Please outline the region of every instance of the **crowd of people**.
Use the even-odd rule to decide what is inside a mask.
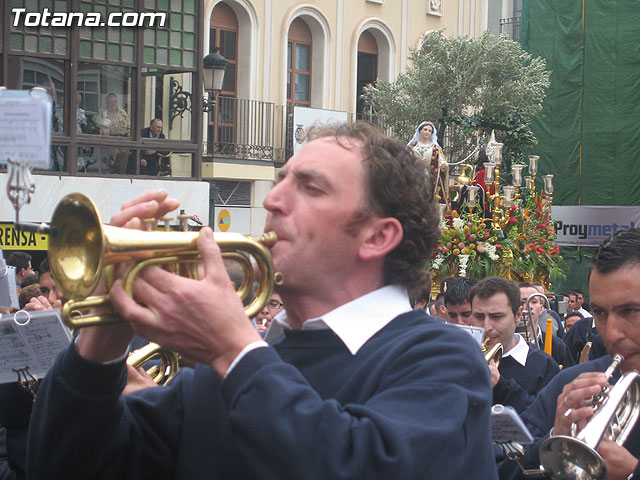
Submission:
[[[589,270],[590,314],[580,290],[568,293],[566,315],[545,308],[544,286],[499,278],[446,278],[435,301],[429,302],[427,265],[438,237],[439,214],[429,165],[404,145],[367,124],[359,123],[310,129],[308,143],[284,166],[263,205],[268,212],[265,231],[275,231],[279,240],[271,249],[274,266],[284,279],[257,317],[248,319],[210,228],[203,228],[197,241],[204,272],[199,280],[182,277],[156,267],[147,267],[135,281],[132,299],[117,278],[108,294],[113,308],[126,322],[80,329],[40,383],[34,402],[16,388],[1,390],[0,422],[6,429],[8,459],[14,478],[116,479],[171,478],[394,478],[482,479],[522,477],[521,467],[496,450],[491,435],[491,406],[498,404],[514,407],[536,439],[519,461],[529,469],[540,466],[537,447],[551,435],[570,435],[572,423],[583,426],[594,413],[590,401],[607,383],[603,373],[615,353],[623,354],[622,372],[640,368],[640,308],[636,299],[640,291],[640,230],[622,230],[600,247]],[[183,368],[169,385],[160,388],[142,381],[130,388],[136,373],[125,361],[135,335],[169,348],[193,362],[193,368]],[[152,191],[127,202],[111,217],[111,225],[139,229],[141,218],[160,218],[178,205],[165,191]],[[611,480],[640,474],[640,425],[623,447],[605,439],[598,448]],[[30,300],[24,308],[37,310],[57,305],[55,285]],[[482,351],[500,343],[503,352],[499,364],[485,359]],[[483,346],[457,325],[483,328]],[[550,317],[552,356],[542,351]],[[591,362],[582,354],[589,343]]]

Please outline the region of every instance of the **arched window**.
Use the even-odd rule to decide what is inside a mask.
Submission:
[[[357,76],[357,90],[356,113],[368,113],[363,111],[364,103],[360,97],[363,92],[363,88],[368,84],[373,84],[378,76],[377,68],[378,66],[378,47],[375,37],[368,31],[364,31],[360,37],[358,43]]]
[[[223,2],[219,2],[214,8],[211,16],[210,27],[210,52],[215,47],[220,47],[220,52],[226,59],[228,63],[225,73],[222,90],[217,97],[215,110],[209,114],[208,123],[208,129],[207,154],[232,155],[235,142],[235,126],[237,87],[238,39],[238,21],[233,9]]]
[[[311,75],[312,35],[310,30],[306,23],[297,17],[291,24],[289,31],[287,49],[287,104],[292,114],[294,105],[310,106],[311,92]]]

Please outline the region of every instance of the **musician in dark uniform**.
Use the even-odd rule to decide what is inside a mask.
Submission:
[[[551,357],[540,350],[529,346],[523,338],[514,333],[522,315],[522,308],[520,302],[520,289],[513,281],[498,277],[489,277],[482,280],[472,288],[469,294],[472,308],[472,325],[484,328],[488,338],[487,349],[499,342],[503,347],[503,354],[499,367],[490,364],[493,389],[493,403],[513,406],[519,413],[528,407],[536,393],[549,382],[559,370],[557,363]]]
[[[610,355],[621,354],[626,358],[609,382],[615,383],[621,373],[640,369],[640,229],[630,229],[620,231],[603,243],[592,259],[589,274],[589,289],[595,324]],[[604,372],[611,363],[611,356],[607,356],[563,370],[539,393],[531,407],[523,415],[523,419],[536,439],[534,443],[526,448],[525,468],[536,468],[540,465],[539,448],[543,440],[552,435],[571,435],[571,426],[576,423],[581,429],[593,415],[592,398],[600,393],[607,382]],[[640,478],[640,426],[637,422],[623,446],[604,438],[596,449],[604,460],[609,480]],[[521,478],[520,471],[513,462],[506,461],[501,467],[501,478]]]
[[[573,358],[575,363],[579,363],[582,352],[586,344],[592,342],[598,332],[594,319],[590,316],[577,321],[566,335],[564,341],[567,345]]]
[[[520,283],[521,303],[523,307],[523,316],[527,321],[527,326],[530,330],[531,340],[536,343],[535,348],[544,349],[546,338],[546,331],[544,336],[539,322],[541,315],[545,312],[544,301],[540,296],[534,296],[528,301],[532,294],[541,293],[531,284],[524,282]],[[566,344],[552,332],[551,338],[552,344],[551,355],[561,368],[565,368],[574,365],[575,363]],[[531,322],[529,322],[529,314],[531,317]]]
[[[201,281],[185,278],[151,266],[134,283],[135,301],[125,293],[118,278],[109,293],[114,308],[128,322],[80,330],[76,341],[60,355],[39,388],[29,432],[28,474],[33,478],[146,480],[150,479],[372,479],[376,478],[491,479],[498,477],[490,438],[490,379],[480,350],[470,335],[411,308],[409,296],[428,287],[427,263],[438,237],[438,217],[431,182],[425,178],[425,165],[396,140],[385,136],[369,124],[358,122],[313,130],[311,139],[279,172],[278,182],[263,201],[268,212],[265,229],[277,233],[278,241],[271,249],[274,266],[285,277],[278,289],[286,308],[274,321],[284,335],[269,347],[251,324],[225,270],[220,251],[209,228],[201,230],[197,245],[205,268]],[[133,331],[201,363],[191,372],[183,373],[168,386],[121,396],[126,374],[123,356]],[[121,226],[133,218],[161,217],[176,204],[157,190],[130,201],[111,220]]]

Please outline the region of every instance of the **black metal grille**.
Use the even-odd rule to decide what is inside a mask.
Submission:
[[[513,17],[509,18],[504,18],[500,19],[500,34],[506,33],[514,41],[519,41],[519,37],[522,19],[522,17]]]

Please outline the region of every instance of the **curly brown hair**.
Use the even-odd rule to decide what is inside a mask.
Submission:
[[[412,297],[429,288],[430,282],[427,266],[432,252],[440,235],[439,228],[439,214],[435,200],[432,182],[426,170],[426,163],[420,160],[398,140],[387,136],[371,124],[361,121],[353,123],[311,127],[307,133],[307,140],[333,136],[342,147],[347,149],[360,148],[365,162],[365,203],[350,223],[347,231],[355,232],[362,223],[374,214],[384,217],[393,217],[400,221],[403,231],[403,238],[400,244],[386,256],[384,267],[383,280],[385,285],[396,284],[404,286]]]

